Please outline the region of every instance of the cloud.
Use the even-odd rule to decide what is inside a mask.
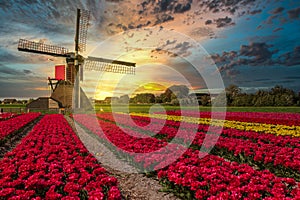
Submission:
[[[166,54],[172,57],[178,57],[176,56],[185,57],[191,55],[192,51],[191,53],[190,48],[194,47],[188,42],[178,42],[175,40],[167,40],[165,43],[154,50],[151,51],[152,54],[158,53],[159,54]],[[152,57],[154,57],[153,55]]]
[[[188,42],[183,42],[178,44],[177,44],[174,49],[177,55],[181,56],[182,57],[186,57],[192,53],[188,50],[193,46]]]
[[[227,26],[233,25],[235,24],[231,21],[233,20],[227,16],[224,18],[219,18],[215,20],[214,21],[218,29],[219,28]]]
[[[17,75],[21,73],[19,71],[5,66],[1,64],[0,65],[0,73],[10,75]]]
[[[175,13],[184,13],[190,10],[191,10],[192,4],[192,0],[184,0],[178,1],[166,0],[154,1],[150,0],[146,0],[141,3],[137,6],[141,8],[138,12],[139,15],[143,15],[149,17],[154,14],[155,15],[157,20],[155,24],[158,24],[173,20],[172,18],[175,18],[170,14]],[[161,15],[162,13],[166,15]]]
[[[18,63],[22,63],[26,61],[27,60],[23,57],[19,56],[14,52],[11,51],[7,49],[0,48],[0,59],[2,63],[11,62],[13,61]],[[16,47],[17,49],[17,46]]]
[[[134,92],[135,94],[138,93],[152,92],[159,93],[163,92],[167,89],[166,86],[163,85],[158,83],[153,83],[149,82],[151,83],[145,83],[145,84],[138,87]]]
[[[138,24],[136,25],[132,22],[130,22],[127,26],[123,24],[119,23],[120,24],[109,23],[108,26],[109,28],[106,30],[111,34],[115,34],[119,32],[127,31],[129,29],[133,29],[145,27],[149,26],[151,23],[151,21],[147,21],[147,22],[143,24],[143,23]],[[133,37],[134,34],[132,32],[132,35],[128,35],[129,38]]]
[[[25,69],[23,71],[24,74],[33,74],[33,72],[31,70]]]
[[[211,20],[206,20],[205,23],[205,25],[209,25],[213,23],[213,21]]]
[[[208,25],[215,24],[217,28],[220,28],[228,26],[235,25],[235,24],[236,23],[232,22],[232,18],[231,18],[227,16],[223,18],[214,19],[214,20],[209,19],[205,21],[205,25]]]
[[[122,1],[124,0],[122,0],[106,0],[104,1],[117,3]]]
[[[280,37],[277,35],[275,35],[271,34],[273,35],[268,35],[264,36],[258,35],[247,38],[247,40],[251,41],[249,42],[254,42],[265,43],[269,41],[272,41],[277,39]]]
[[[283,78],[288,79],[292,79],[299,80],[300,78],[300,76],[287,76]]]
[[[174,13],[182,13],[187,11],[191,9],[191,4],[190,3],[182,4],[178,3],[175,7],[174,9]]]
[[[235,59],[238,55],[238,52],[234,51],[229,51],[231,52],[223,52],[222,55],[216,54],[211,55],[211,57],[217,65],[218,64],[227,63],[231,60]]]
[[[279,15],[271,15],[271,17],[270,15],[264,23],[269,24],[273,24],[273,20],[279,17],[277,16]]]
[[[250,43],[250,45],[242,45],[240,49],[240,54],[241,56],[254,57],[253,62],[261,64],[261,63],[271,59],[273,52],[268,49],[271,47],[272,47],[272,45],[268,45],[265,43]]]
[[[162,1],[158,1],[154,9],[154,11],[160,12],[171,11],[174,13],[182,13],[187,11],[191,9],[191,0],[185,1],[184,1],[180,3],[176,1],[166,0],[160,0]]]
[[[258,82],[265,81],[269,81],[273,79],[265,78],[258,78],[260,79],[255,79],[252,81],[260,81]]]
[[[208,10],[214,12],[212,13],[225,12],[225,11],[233,15],[234,14],[242,8],[243,8],[243,10],[247,9],[248,5],[250,5],[254,4],[254,1],[252,0],[235,0],[223,1],[210,0],[206,1],[202,1],[199,6],[208,8]],[[247,12],[242,11],[238,14],[241,15],[243,15]]]
[[[155,21],[154,25],[160,24],[165,22],[174,20],[174,17],[170,15],[166,14],[161,14],[163,15],[157,15],[156,18],[156,23]]]
[[[32,71],[27,69],[21,70],[17,70],[6,66],[0,63],[0,74],[12,75],[16,76],[33,74],[33,72]]]
[[[229,77],[234,77],[240,74],[240,71],[235,69],[228,69],[230,70],[226,70],[226,75]]]
[[[273,30],[274,33],[279,31],[284,29],[280,27]]]
[[[259,14],[263,11],[260,9],[256,10],[250,11],[248,13],[251,15]]]
[[[45,89],[48,87],[46,82],[44,79],[40,78],[35,78],[31,80],[33,81],[22,82],[22,84],[18,83],[15,78],[11,79],[10,80],[7,76],[3,77],[0,76],[0,97],[7,97],[28,98],[35,98],[41,96],[49,96],[49,92]],[[44,86],[45,90],[37,90],[34,88],[42,88],[40,87]]]
[[[251,43],[248,45],[241,45],[239,51],[233,51],[227,52],[225,51],[221,54],[212,54],[211,57],[217,66],[220,72],[224,72],[228,75],[236,75],[240,72],[234,67],[245,66],[273,66],[277,65],[284,66],[293,66],[300,65],[300,46],[296,46],[293,50],[286,53],[282,54],[277,57],[273,57],[274,54],[277,54],[278,50],[270,50],[273,46],[263,42]]]
[[[300,7],[293,9],[288,11],[288,15],[290,19],[298,19],[300,14]]]
[[[282,7],[278,7],[274,9],[269,13],[273,14],[277,14],[282,13],[282,11],[285,9]]]
[[[197,27],[193,29],[190,33],[191,36],[196,36],[205,37],[209,36],[211,38],[215,36],[215,34],[211,28],[207,27]]]
[[[60,59],[61,58],[53,57],[48,55],[38,54],[34,54],[26,52],[18,52],[17,49],[17,43],[14,48],[16,49],[14,51],[9,49],[10,48],[3,49],[5,48],[0,48],[0,57],[1,63],[6,64],[14,63],[23,64],[33,64],[31,63],[38,64],[43,64],[49,62],[49,58],[51,58],[51,61],[59,61]]]
[[[270,16],[266,17],[268,18],[262,22],[262,24],[257,27],[257,29],[261,29],[264,28],[264,25],[275,25],[275,26],[282,25],[288,22],[288,20],[286,17],[286,15],[285,8],[280,6],[275,8],[269,12]],[[299,13],[297,14],[298,13],[296,12],[300,12],[300,10],[298,11],[296,10],[298,9],[294,9],[287,12],[289,16],[289,18],[297,18],[298,15],[299,17]],[[273,32],[277,32],[277,31],[281,30],[280,27],[271,27],[274,28]],[[268,28],[272,28],[269,26],[268,26]]]
[[[300,65],[300,46],[296,46],[293,50],[293,51],[288,52],[279,56],[279,63],[284,65],[291,66]]]
[[[224,51],[221,55],[219,54],[212,54],[211,57],[212,59],[218,67],[219,71],[222,72],[226,72],[228,76],[229,75],[236,75],[240,72],[233,68],[239,66],[261,66],[270,65],[276,62],[272,59],[273,54],[274,54],[278,51],[269,49],[274,46],[270,45],[269,45],[263,42],[253,42],[248,45],[241,45],[239,51],[232,51],[228,52]]]

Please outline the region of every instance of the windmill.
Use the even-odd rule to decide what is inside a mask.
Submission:
[[[85,58],[78,53],[86,51],[87,32],[89,23],[90,15],[90,11],[77,9],[76,27],[75,40],[75,51],[71,52],[66,48],[59,46],[51,45],[40,42],[36,42],[23,39],[20,39],[18,45],[18,50],[28,52],[47,55],[58,57],[65,57],[67,65],[66,70],[66,80],[60,80],[48,78],[49,83],[52,91],[51,98],[59,102],[61,107],[70,108],[72,107],[79,108],[81,107],[81,100],[82,96],[86,97],[83,91],[80,87],[80,83],[83,79],[82,71],[84,66],[84,70],[90,70],[110,72],[116,73],[131,74],[135,74],[135,63],[96,57],[90,57]],[[72,98],[72,92],[74,92],[75,99]]]

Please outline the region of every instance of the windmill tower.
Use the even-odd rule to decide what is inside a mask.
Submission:
[[[51,98],[59,102],[61,107],[68,108],[81,108],[81,102],[82,98],[87,98],[80,86],[80,81],[83,81],[82,70],[89,70],[102,71],[127,74],[135,74],[135,63],[128,62],[95,57],[89,57],[85,58],[78,53],[86,50],[87,33],[90,16],[90,11],[77,9],[77,10],[75,40],[75,51],[71,52],[66,48],[59,46],[52,45],[21,39],[19,41],[18,46],[18,50],[28,52],[66,58],[66,75],[65,80],[60,80],[48,78],[52,93]]]

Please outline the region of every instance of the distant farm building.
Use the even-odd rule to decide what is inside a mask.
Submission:
[[[48,97],[39,97],[38,99],[34,100],[28,104],[26,105],[26,109],[28,112],[33,111],[45,111],[47,110],[58,111],[59,107],[59,103],[56,101]]]
[[[2,102],[2,104],[12,104],[17,103],[17,100],[15,99],[4,99]]]

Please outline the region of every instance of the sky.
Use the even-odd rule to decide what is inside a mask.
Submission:
[[[81,54],[85,57],[92,56],[126,61],[136,63],[136,75],[125,75],[84,70],[84,81],[80,84],[89,97],[100,99],[110,96],[132,95],[142,92],[150,92],[159,94],[172,85],[184,84],[194,91],[214,91],[232,84],[238,85],[244,92],[254,92],[260,89],[268,90],[276,85],[281,85],[292,89],[296,92],[300,92],[300,2],[296,0],[271,0],[267,1],[247,0],[114,0],[86,0],[82,1],[74,0],[18,0],[14,1],[2,0],[0,6],[0,99],[14,97],[19,99],[34,98],[41,96],[50,96],[50,91],[47,82],[47,77],[54,77],[54,66],[58,64],[64,64],[65,60],[60,58],[17,51],[17,45],[20,38],[66,47],[72,52],[74,48],[75,22],[77,8],[89,10],[91,14],[88,30],[87,50]]]

